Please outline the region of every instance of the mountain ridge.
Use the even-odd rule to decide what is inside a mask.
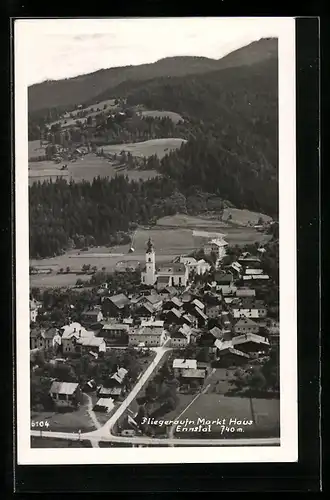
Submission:
[[[180,56],[166,57],[152,63],[96,70],[95,72],[60,80],[48,80],[28,87],[28,98],[29,112],[55,107],[70,106],[87,102],[127,81],[144,81],[159,77],[196,75],[231,67],[249,65],[277,56],[277,50],[278,42],[276,38],[262,38],[245,46],[233,51],[218,60],[201,56]]]

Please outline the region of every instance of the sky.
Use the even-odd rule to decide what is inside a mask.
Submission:
[[[15,22],[15,37],[21,38],[24,49],[26,80],[28,85],[41,82],[49,79],[56,80],[88,73],[104,68],[151,63],[162,58],[181,55],[200,56],[218,59],[238,48],[263,37],[278,37],[284,18],[157,18],[141,19],[128,19],[24,19]]]

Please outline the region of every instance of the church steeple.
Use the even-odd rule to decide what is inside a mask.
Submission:
[[[150,237],[149,238],[147,244],[147,246],[146,253],[150,253],[154,251],[154,249],[152,241]]]
[[[153,285],[155,283],[156,279],[155,258],[155,252],[151,238],[149,238],[147,243],[146,254],[145,258],[146,258],[145,282],[145,284],[149,285]]]

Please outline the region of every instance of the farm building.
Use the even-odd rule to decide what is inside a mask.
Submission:
[[[66,382],[54,381],[52,384],[49,392],[50,396],[57,407],[76,407],[80,402],[81,395],[81,391],[78,383],[72,383]]]
[[[270,344],[268,339],[256,334],[250,333],[238,336],[229,341],[216,340],[215,345],[217,349],[220,354],[227,349],[232,348],[239,350],[246,353],[253,352],[268,350]]]
[[[199,369],[195,368],[197,369],[188,369],[184,370],[181,374],[182,379],[184,379],[184,382],[190,384],[196,382],[200,383],[198,384],[203,384],[206,375],[206,371],[203,369]]]
[[[197,360],[195,359],[178,359],[180,358],[173,360],[173,367],[174,375],[175,377],[180,376],[183,372],[184,370],[191,369],[197,369]]]
[[[112,398],[100,398],[94,406],[93,409],[93,411],[100,411],[108,413],[110,413],[114,407],[114,402]]]

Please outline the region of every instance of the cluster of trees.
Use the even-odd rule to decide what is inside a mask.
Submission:
[[[132,116],[128,118],[116,117],[108,117],[104,114],[96,115],[95,129],[90,134],[91,140],[98,143],[113,144],[131,142],[136,142],[159,138],[178,137],[186,138],[187,134],[187,127],[182,123],[175,124],[170,118],[166,117],[161,118],[155,117],[147,117],[139,116],[131,110]]]
[[[274,347],[270,351],[269,356],[265,362],[261,365],[255,365],[245,371],[240,369],[235,373],[236,377],[234,382],[237,389],[246,392],[252,392],[255,394],[259,393],[263,394],[267,392],[270,393],[279,393],[279,349]]]
[[[138,413],[135,419],[138,424],[140,424],[144,416],[157,418],[175,409],[178,403],[178,399],[177,390],[180,384],[178,380],[173,376],[173,372],[168,362],[165,362],[159,370],[155,377],[150,381],[146,387],[144,396],[136,399],[139,405]],[[147,434],[156,432],[154,426],[141,425],[142,430]]]
[[[51,401],[49,395],[52,380],[55,379],[65,382],[78,382],[83,389],[87,381],[93,379],[97,385],[102,384],[106,386],[112,374],[116,372],[118,368],[123,367],[128,370],[127,379],[125,383],[128,390],[136,379],[141,371],[140,354],[134,349],[128,348],[124,350],[112,350],[101,356],[96,360],[88,355],[77,356],[73,356],[64,363],[52,363],[51,358],[54,354],[46,351],[39,351],[31,364],[31,405],[33,409],[46,409],[51,407]]]
[[[39,311],[36,321],[39,326],[44,327],[57,326],[61,328],[68,320],[81,322],[81,315],[86,308],[90,306],[101,305],[101,300],[100,295],[97,294],[95,289],[86,288],[78,291],[73,288],[62,289],[58,288],[48,288],[43,291],[38,287],[32,287],[30,297],[42,302],[42,307]],[[94,287],[104,283],[108,283],[108,287],[101,296],[103,296],[107,294],[126,293],[134,292],[141,287],[140,270],[131,271],[108,273],[103,269],[93,275],[88,284]]]
[[[129,242],[128,232],[132,222],[145,224],[165,215],[172,215],[176,211],[169,200],[175,191],[175,183],[169,179],[156,178],[145,181],[129,181],[128,177],[120,176],[111,179],[97,177],[91,182],[84,181],[77,183],[73,181],[67,183],[65,179],[58,179],[54,182],[46,181],[33,184],[29,189],[30,203],[30,256],[37,258],[57,255],[70,248],[82,248],[93,244],[110,246]]]
[[[246,154],[241,156],[237,147],[233,146],[229,149],[219,139],[211,137],[199,137],[182,144],[180,148],[171,152],[160,161],[160,172],[175,181],[179,190],[186,195],[192,188],[213,194],[222,199],[229,199],[237,208],[248,209],[276,216],[278,209],[278,190],[276,176],[276,169],[263,168],[262,164],[256,159],[251,162],[251,155]],[[259,155],[260,147],[252,150],[255,155]]]

